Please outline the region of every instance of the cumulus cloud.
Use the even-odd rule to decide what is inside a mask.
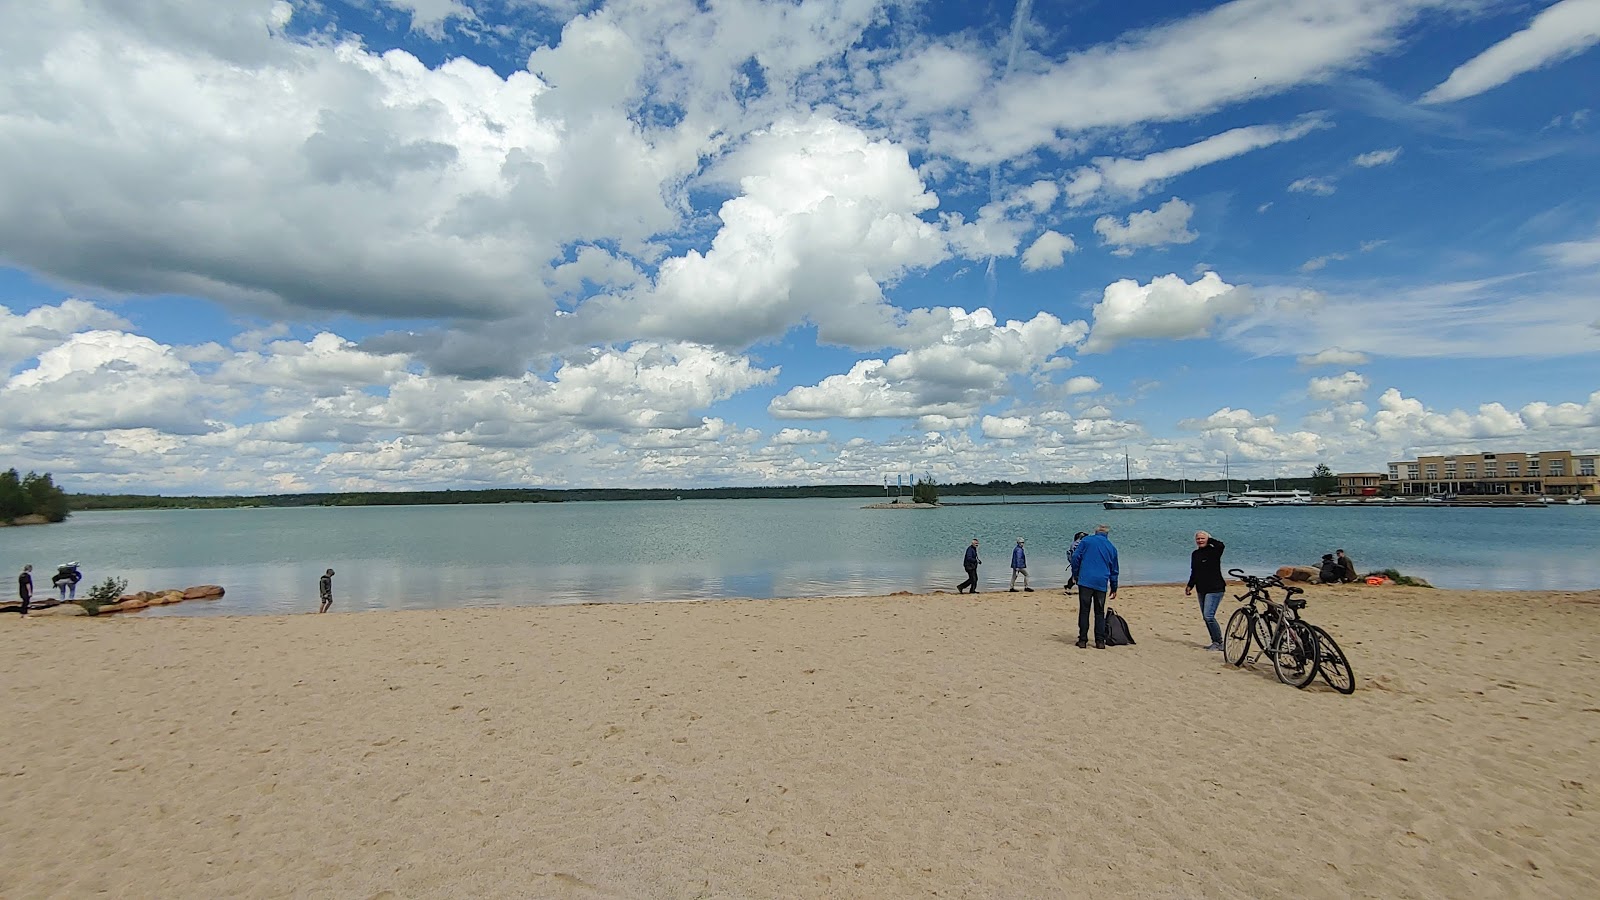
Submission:
[[[1063,391],[1069,395],[1092,393],[1100,390],[1103,386],[1099,380],[1090,376],[1075,376],[1064,382],[1062,386]]]
[[[1244,313],[1252,307],[1249,291],[1226,283],[1214,272],[1207,272],[1190,284],[1175,274],[1161,276],[1144,285],[1130,279],[1120,280],[1106,287],[1101,300],[1094,306],[1092,331],[1083,346],[1084,352],[1103,352],[1129,340],[1146,339],[1186,339],[1206,336],[1219,320]]]
[[[1002,397],[1012,376],[1037,370],[1059,351],[1082,340],[1087,329],[1083,322],[1065,323],[1045,312],[1027,321],[1009,321],[1000,326],[986,308],[969,314],[960,309],[934,310],[945,315],[944,331],[936,339],[885,360],[872,358],[855,363],[848,372],[826,377],[816,385],[796,387],[771,401],[767,411],[778,418],[815,419],[834,417],[851,419],[938,416],[954,419],[976,414],[982,406]]]
[[[0,305],[0,367],[8,371],[14,366],[64,342],[73,333],[88,330],[124,330],[132,327],[120,317],[92,303],[77,299],[67,299],[56,305],[40,305],[19,316],[6,307]]]
[[[981,432],[986,438],[1005,440],[1017,439],[1029,436],[1034,429],[1028,416],[999,416],[987,415],[982,417],[981,424]]]
[[[1451,102],[1478,95],[1499,86],[1524,73],[1549,66],[1581,53],[1600,42],[1600,0],[1560,0],[1537,14],[1528,27],[1499,42],[1454,70],[1444,82],[1424,94],[1421,102],[1433,104]]]
[[[475,20],[476,16],[470,8],[464,5],[458,0],[379,0],[384,4],[408,12],[410,16],[410,28],[414,31],[422,32],[436,38],[442,37],[444,24],[451,19]]]
[[[1022,257],[1022,267],[1027,271],[1036,271],[1059,267],[1064,264],[1066,254],[1077,252],[1077,246],[1071,235],[1064,235],[1052,230],[1046,230],[1027,248]]]
[[[1365,377],[1353,371],[1349,371],[1337,376],[1312,378],[1308,384],[1308,394],[1312,399],[1325,402],[1347,402],[1358,398],[1368,390],[1369,382]]]
[[[664,261],[652,290],[592,299],[574,317],[584,337],[603,337],[633,334],[735,347],[778,336],[807,320],[816,325],[822,340],[852,346],[881,345],[892,338],[897,316],[880,287],[909,269],[930,266],[944,260],[951,251],[941,228],[919,217],[938,204],[911,166],[905,149],[828,118],[817,117],[803,122],[785,122],[757,134],[719,168],[719,175],[740,184],[740,195],[723,204],[718,214],[722,224],[709,250]]]
[[[1100,217],[1094,224],[1095,231],[1107,245],[1114,247],[1113,254],[1129,255],[1137,248],[1192,243],[1199,235],[1189,230],[1189,223],[1195,207],[1175,197],[1156,209],[1131,213],[1124,222],[1110,215]]]
[[[819,430],[784,428],[779,431],[773,436],[771,441],[774,445],[787,446],[825,444],[831,439],[828,430]]]

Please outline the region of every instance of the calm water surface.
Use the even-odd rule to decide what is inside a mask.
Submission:
[[[1121,556],[1124,584],[1185,581],[1193,531],[1204,528],[1226,543],[1225,566],[1265,572],[1285,563],[1314,565],[1323,553],[1344,547],[1361,569],[1396,568],[1445,588],[1600,589],[1600,507],[1521,509],[1292,507],[1247,509],[1104,511],[1096,504],[1025,504],[957,506],[917,511],[863,510],[866,499],[706,500],[439,506],[84,512],[59,525],[0,529],[0,551],[13,572],[32,562],[42,594],[57,564],[76,559],[89,585],[111,575],[129,578],[130,590],[222,583],[226,598],[154,609],[140,615],[263,614],[316,609],[316,579],[325,567],[335,568],[335,611],[351,610],[868,594],[953,588],[962,577],[960,555],[972,536],[982,540],[984,589],[1005,589],[1014,539],[1026,536],[1033,586],[1061,588],[1071,534],[1107,521]]]

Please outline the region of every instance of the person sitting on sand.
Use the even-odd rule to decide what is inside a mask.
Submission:
[[[336,572],[330,568],[319,578],[319,593],[321,604],[318,613],[326,613],[331,606],[333,600],[332,591],[332,578]]]
[[[1018,537],[1013,553],[1011,563],[1012,570],[1010,592],[1017,592],[1016,584],[1019,573],[1023,581],[1023,591],[1032,592],[1032,588],[1028,584],[1028,578],[1026,558],[1023,538]]]
[[[979,540],[974,538],[965,552],[963,566],[968,578],[958,586],[958,593],[964,593],[970,587],[972,593],[978,593],[978,567],[981,563],[978,553]]]
[[[1344,549],[1338,549],[1336,552],[1336,561],[1340,566],[1342,570],[1342,580],[1347,583],[1358,581],[1359,579],[1354,563],[1345,553]]]
[[[1344,579],[1343,567],[1334,559],[1333,554],[1324,554],[1321,561],[1318,578],[1320,583],[1327,584],[1341,583]]]

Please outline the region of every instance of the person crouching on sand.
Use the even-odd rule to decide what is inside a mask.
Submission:
[[[326,613],[331,606],[333,600],[332,591],[332,579],[335,573],[330,567],[319,579],[319,593],[321,605],[318,613]]]
[[[1191,555],[1191,572],[1185,591],[1185,597],[1198,591],[1202,617],[1210,638],[1210,644],[1205,649],[1209,651],[1219,651],[1223,650],[1221,630],[1215,617],[1227,586],[1221,571],[1221,559],[1225,545],[1205,531],[1198,531],[1195,535],[1195,548]]]
[[[1011,563],[1012,573],[1011,577],[1010,592],[1017,592],[1016,584],[1019,573],[1023,582],[1023,590],[1030,593],[1033,589],[1029,586],[1025,551],[1023,538],[1018,537],[1013,553]]]
[[[979,540],[974,538],[965,552],[963,566],[968,578],[958,586],[958,593],[964,593],[970,587],[972,593],[978,593],[978,567],[981,563],[978,552]]]

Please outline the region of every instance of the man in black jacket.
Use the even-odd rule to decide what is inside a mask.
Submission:
[[[978,593],[978,567],[981,563],[978,552],[979,540],[974,538],[964,554],[963,566],[968,578],[958,586],[958,593],[964,593],[969,587],[972,593]]]
[[[1211,641],[1206,650],[1222,651],[1222,632],[1216,620],[1216,612],[1225,593],[1226,583],[1221,570],[1221,558],[1225,548],[1223,543],[1203,530],[1195,533],[1195,549],[1191,555],[1191,572],[1184,596],[1189,596],[1198,591],[1201,613]]]
[[[21,615],[25,616],[29,614],[34,588],[32,576],[32,564],[24,566],[19,576],[18,583],[19,596],[21,603]]]

